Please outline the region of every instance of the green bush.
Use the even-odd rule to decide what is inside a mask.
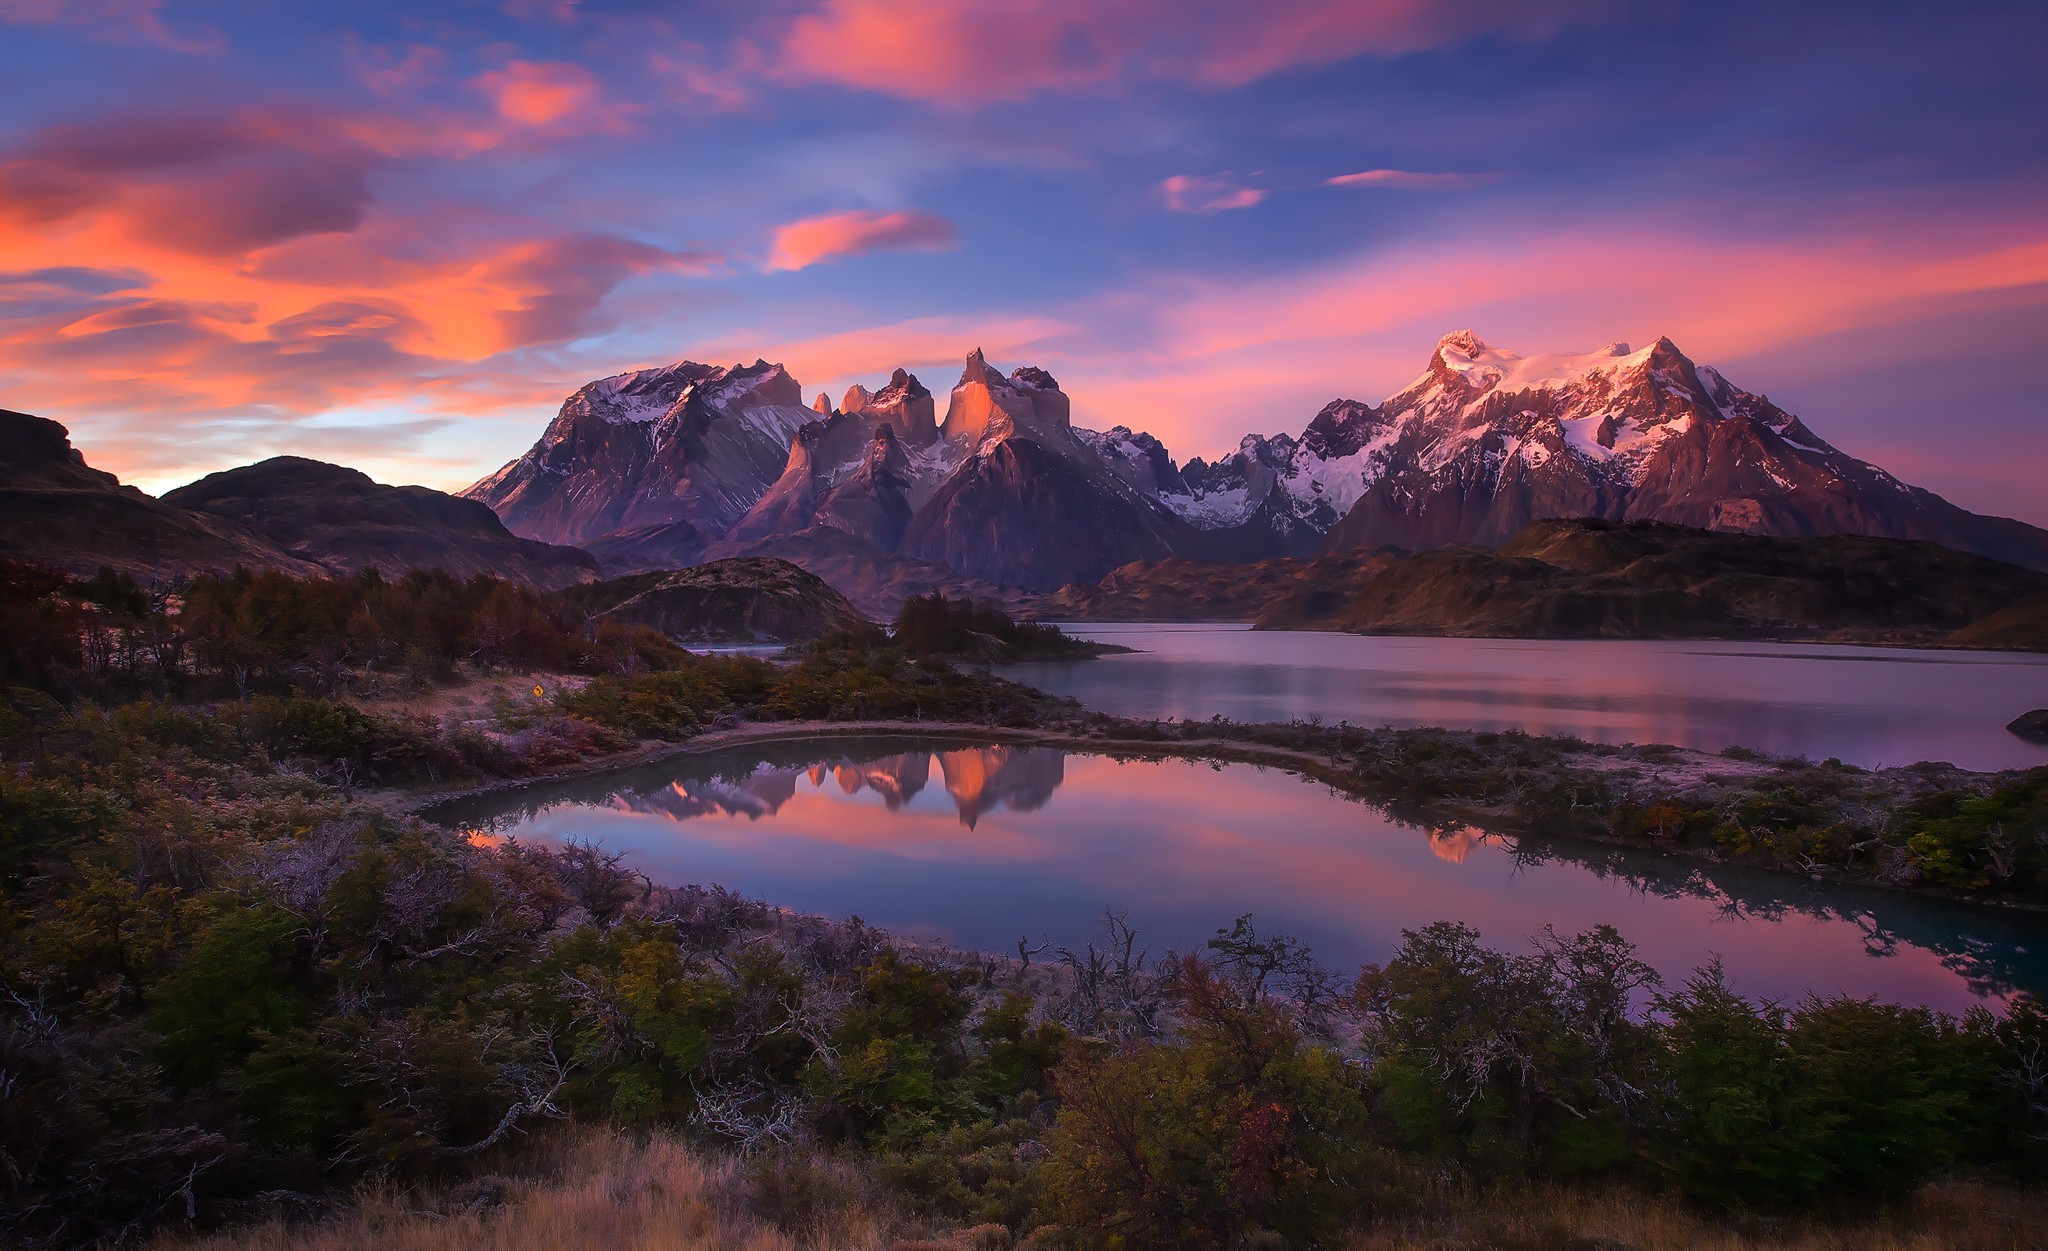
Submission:
[[[1188,960],[1176,970],[1177,993],[1191,1020],[1183,1039],[1076,1058],[1059,1071],[1055,1086],[1059,1107],[1042,1176],[1042,1217],[1065,1228],[1080,1245],[1129,1249],[1232,1247],[1263,1231],[1276,1232],[1291,1243],[1317,1246],[1369,1212],[1396,1174],[1388,1159],[1372,1142],[1362,1074],[1332,1049],[1310,1043],[1287,1011],[1270,1000],[1248,1001],[1198,961]]]

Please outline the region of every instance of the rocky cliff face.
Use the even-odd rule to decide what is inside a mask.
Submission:
[[[331,572],[350,573],[372,566],[394,576],[414,568],[438,568],[463,578],[483,573],[550,589],[595,579],[599,563],[584,551],[517,537],[483,504],[422,487],[380,485],[358,470],[296,457],[280,457],[212,475],[162,496],[164,504],[245,527],[292,556]]]
[[[818,415],[803,404],[800,388],[781,366],[758,361],[752,366],[716,367],[687,362],[664,368],[636,371],[593,382],[572,394],[532,450],[463,493],[490,506],[515,533],[549,542],[580,545],[598,542],[614,532],[686,523],[701,536],[722,537],[784,470],[795,432]]]
[[[978,349],[968,356],[960,382],[953,389],[942,431],[949,464],[946,474],[908,523],[901,542],[904,554],[942,563],[971,575],[1035,590],[1052,590],[1073,581],[1092,581],[1129,560],[1161,558],[1194,545],[1195,532],[1154,495],[1120,475],[1071,424],[1070,402],[1047,371],[1025,367],[1006,378],[989,367]]]

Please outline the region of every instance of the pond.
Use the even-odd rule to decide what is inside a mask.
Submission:
[[[1229,625],[1066,625],[1081,637],[1137,648],[1139,653],[1088,661],[1008,666],[1003,674],[1102,711],[1132,717],[1280,721],[1315,717],[1367,726],[1435,726],[1569,735],[1606,743],[1665,743],[1716,751],[1732,745],[1872,767],[1938,759],[1980,771],[2048,765],[2048,745],[2021,740],[2003,727],[2021,712],[2048,706],[2048,655],[1842,646],[1673,641],[1459,639],[1261,631]]]
[[[661,884],[716,883],[804,913],[859,917],[890,930],[993,952],[1014,952],[1019,941],[1087,942],[1107,908],[1126,915],[1153,952],[1194,949],[1245,912],[1265,931],[1299,936],[1338,970],[1386,958],[1404,930],[1446,919],[1472,923],[1494,944],[1523,950],[1545,925],[1569,934],[1602,923],[1615,925],[1667,979],[1679,979],[1717,953],[1743,992],[1784,998],[1839,991],[1955,1010],[2018,990],[2048,988],[2048,916],[1981,908],[1575,841],[1515,842],[1462,826],[1422,827],[1278,769],[1181,759],[1122,759],[1050,749],[951,739],[837,739],[757,745],[449,801],[426,814],[484,839],[600,843]]]

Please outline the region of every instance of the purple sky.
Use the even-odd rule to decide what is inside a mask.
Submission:
[[[1824,437],[1973,508],[2048,524],[2048,95],[2048,9],[2035,0],[1951,5],[1648,0],[1320,0],[1252,5],[1188,0],[805,0],[268,5],[138,0],[0,0],[0,404],[64,420],[90,459],[151,490],[281,451],[354,463],[383,479],[459,487],[522,451],[566,392],[594,376],[671,360],[781,359],[814,395],[908,366],[943,393],[973,345],[1003,367],[1036,362],[1059,376],[1083,425],[1150,428],[1180,457],[1226,451],[1244,431],[1296,431],[1331,397],[1379,400],[1419,374],[1438,335],[1461,327],[1525,353],[1672,336],[1685,351],[1803,416]]]

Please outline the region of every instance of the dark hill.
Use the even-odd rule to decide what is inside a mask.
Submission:
[[[1361,579],[1388,568],[1404,555],[1395,548],[1358,548],[1316,557],[1288,557],[1238,564],[1215,563],[1180,557],[1124,564],[1095,584],[1073,584],[1029,604],[1030,611],[1039,618],[1075,621],[1251,621],[1286,604],[1288,615],[1328,616],[1340,610],[1351,588]]]
[[[439,568],[462,578],[483,573],[549,589],[596,578],[597,561],[580,550],[513,536],[487,505],[423,487],[380,485],[358,470],[286,455],[218,473],[164,494],[162,503],[255,532],[297,558],[341,574],[373,566],[392,575],[413,568]]]
[[[2048,574],[1920,541],[1844,536],[1793,539],[1705,531],[1653,522],[1565,521],[1533,522],[1495,552],[1457,546],[1421,553],[1354,581],[1316,606],[1279,602],[1257,620],[1261,628],[1505,637],[1696,637],[1854,640],[1938,645],[2048,589]],[[2011,632],[1987,632],[1986,637],[2018,638],[2019,625]],[[1955,643],[1970,645],[1967,631]]]
[[[105,565],[147,579],[244,566],[308,573],[316,570],[231,519],[185,512],[90,467],[70,443],[66,428],[55,421],[0,409],[0,554],[73,572],[92,572]]]
[[[655,629],[680,641],[741,641],[792,642],[821,638],[841,630],[858,628],[866,623],[850,601],[823,580],[786,560],[770,558],[733,558],[673,571],[642,573],[581,586],[566,592],[572,601],[595,616]]]

